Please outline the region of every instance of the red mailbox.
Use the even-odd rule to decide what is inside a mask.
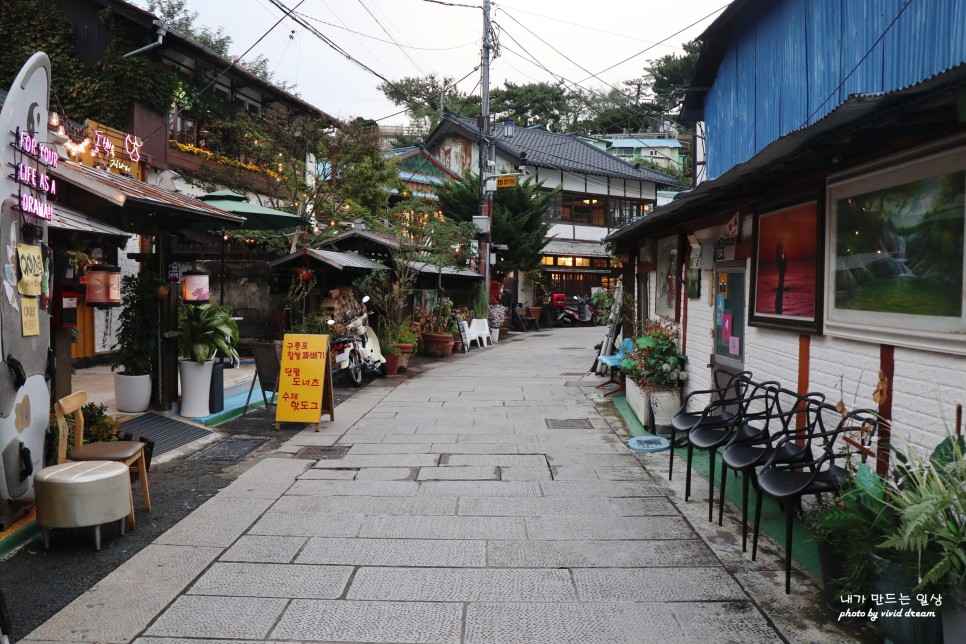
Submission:
[[[551,304],[554,306],[561,307],[565,306],[567,302],[566,295],[561,293],[556,293],[551,295]]]
[[[52,321],[52,326],[60,328],[75,328],[77,325],[77,319],[78,293],[74,288],[63,286],[59,283],[55,283],[51,305]]]

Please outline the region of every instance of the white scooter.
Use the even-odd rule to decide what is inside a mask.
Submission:
[[[364,372],[373,372],[384,376],[386,359],[382,354],[378,337],[371,327],[366,324],[368,313],[364,305],[370,300],[369,295],[362,298],[363,310],[362,314],[345,323],[348,334],[334,338],[332,349],[335,355],[334,359],[338,366],[346,371],[352,384],[357,387],[362,385]],[[330,319],[327,323],[334,326],[335,321]]]

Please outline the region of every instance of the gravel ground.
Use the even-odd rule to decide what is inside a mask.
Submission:
[[[216,429],[230,437],[268,438],[268,442],[235,463],[214,462],[183,457],[150,468],[152,512],[145,512],[141,503],[139,488],[135,489],[135,507],[137,528],[121,538],[118,524],[102,526],[102,551],[94,551],[93,528],[52,531],[51,550],[45,551],[40,536],[0,564],[0,588],[4,593],[12,621],[13,635],[11,643],[21,639],[154,540],[250,467],[251,462],[271,452],[304,426],[284,423],[281,431],[275,432],[273,416],[260,409],[221,425]],[[359,391],[337,381],[335,385],[336,406]]]

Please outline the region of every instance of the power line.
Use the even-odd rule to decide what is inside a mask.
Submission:
[[[337,25],[320,19],[305,13],[296,13],[301,17],[312,21],[321,24],[338,29],[373,40],[387,44],[394,44],[398,47],[420,51],[448,51],[465,48],[471,45],[475,45],[475,40],[471,42],[451,47],[442,47],[438,48],[426,47],[419,47],[410,45],[406,45],[393,41],[383,39],[361,32],[350,29],[344,26]]]
[[[871,46],[860,59],[842,79],[840,83],[833,90],[822,102],[805,120],[797,129],[799,129],[809,122],[841,88],[868,57],[892,28],[900,17],[911,4],[912,0],[907,0],[891,21]]]
[[[613,65],[599,72],[595,75],[590,76],[580,81],[581,83],[603,73],[615,68],[660,45],[684,32],[700,23],[726,8],[731,3],[728,3],[710,13],[687,26],[674,33],[652,45]]]
[[[416,62],[404,48],[402,48],[389,31],[368,7],[363,0],[358,0],[359,3],[376,23],[390,39],[395,46],[397,46],[410,62],[414,65],[421,75],[425,75],[425,73],[421,66]]]
[[[446,2],[439,0],[422,0],[425,2],[437,4],[450,7],[454,7],[469,8],[481,10],[482,8],[481,6],[456,3]]]

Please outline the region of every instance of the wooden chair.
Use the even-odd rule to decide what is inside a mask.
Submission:
[[[135,468],[140,482],[145,510],[149,512],[151,507],[144,442],[136,441],[99,442],[84,444],[84,419],[80,409],[87,403],[87,395],[85,391],[79,391],[58,400],[55,406],[55,415],[58,428],[58,439],[57,460],[58,464],[68,461],[112,461],[122,463],[130,468]],[[66,418],[68,414],[73,414],[74,428],[74,448],[68,455],[67,450],[67,437],[69,429]],[[128,524],[131,529],[136,527],[132,491],[130,513],[128,517]]]

